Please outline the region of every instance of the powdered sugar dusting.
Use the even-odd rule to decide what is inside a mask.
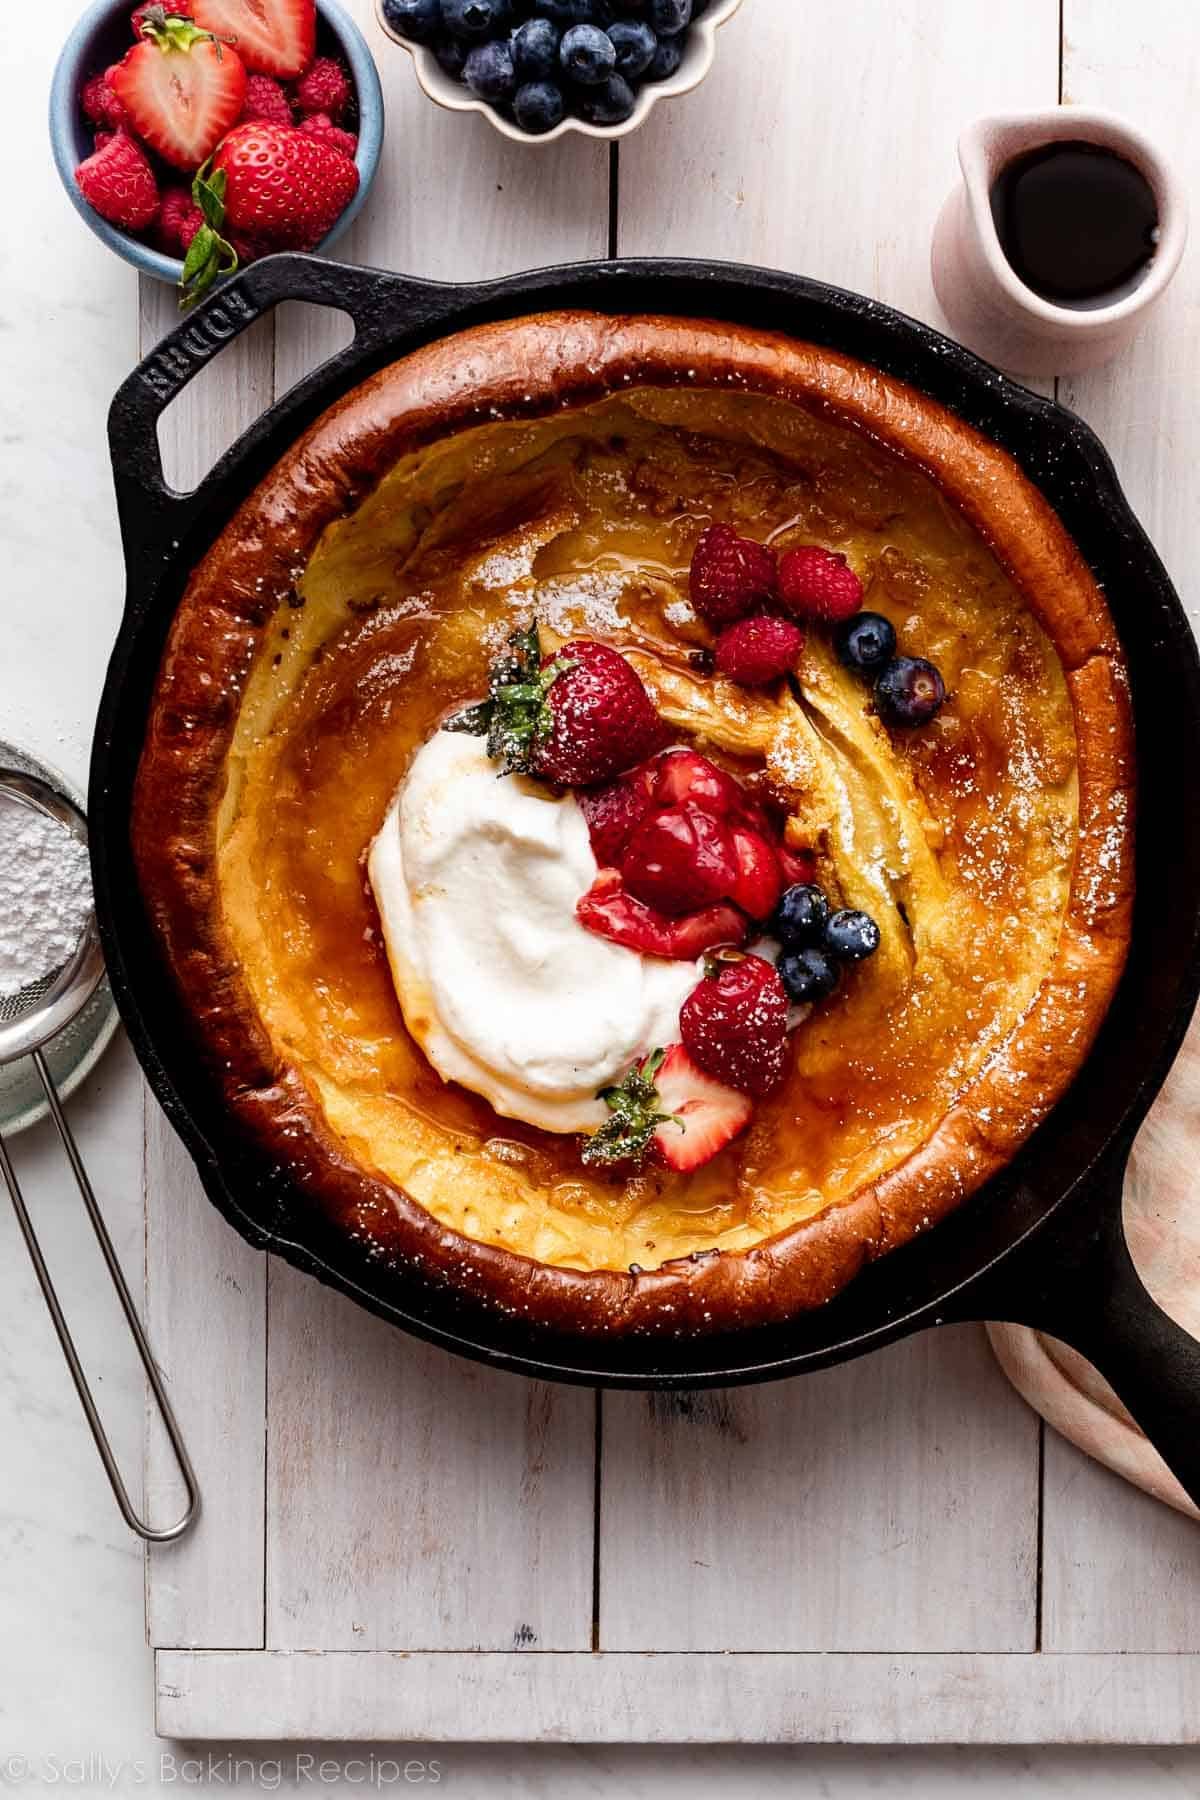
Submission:
[[[63,966],[74,953],[86,926],[93,904],[87,847],[54,818],[0,794],[0,996],[10,996]]]

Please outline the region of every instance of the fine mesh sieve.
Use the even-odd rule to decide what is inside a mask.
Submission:
[[[0,839],[0,890],[6,910],[1,943],[9,963],[0,967],[0,1069],[28,1059],[64,1149],[182,1475],[187,1493],[187,1511],[173,1526],[152,1528],[134,1510],[81,1364],[19,1185],[4,1134],[0,1131],[0,1169],[73,1380],[122,1516],[139,1537],[159,1543],[179,1538],[193,1522],[200,1503],[195,1475],[170,1403],[65,1114],[47,1056],[51,1046],[91,1002],[103,978],[103,962],[84,855],[87,844],[86,819],[76,803],[22,758],[22,768],[0,762],[0,800],[9,816],[7,844]],[[24,834],[12,821],[23,819],[32,828]]]

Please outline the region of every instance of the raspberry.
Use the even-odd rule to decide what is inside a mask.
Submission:
[[[241,121],[261,120],[289,127],[293,124],[291,107],[282,86],[272,77],[259,74],[252,74],[247,77],[245,102],[241,114]]]
[[[715,649],[716,668],[724,675],[738,684],[750,687],[763,685],[793,669],[804,643],[804,633],[791,621],[764,615],[742,620],[725,628],[718,638]]]
[[[157,214],[159,201],[157,186],[149,163],[139,146],[126,133],[117,133],[103,148],[84,161],[75,171],[75,180],[84,198],[103,218],[125,230],[139,231],[150,225]]]
[[[693,604],[709,623],[720,626],[738,619],[755,610],[776,591],[776,563],[774,554],[769,548],[742,537],[729,525],[713,524],[703,532],[696,545],[691,565],[690,588]]]
[[[306,116],[323,113],[336,120],[350,100],[352,91],[348,74],[339,61],[329,57],[317,57],[295,84],[294,92],[299,111]]]
[[[357,152],[358,140],[355,134],[344,130],[335,125],[327,114],[319,113],[303,120],[299,127],[300,132],[325,144],[330,148],[353,160]]]
[[[680,1014],[681,1037],[690,1056],[702,1070],[739,1091],[758,1096],[772,1092],[784,1075],[787,1052],[788,996],[773,964],[753,954],[734,959],[714,962],[712,972],[685,1001]]]
[[[84,86],[80,95],[80,101],[83,111],[90,122],[114,132],[130,125],[129,114],[111,86],[106,73],[94,76]]]
[[[177,186],[166,189],[163,193],[156,228],[156,235],[163,249],[170,254],[180,255],[185,252],[203,220],[203,215],[187,187]]]
[[[862,609],[863,585],[843,555],[818,546],[800,546],[785,553],[779,562],[778,598],[788,611],[800,617],[811,617],[830,622],[843,621]]]

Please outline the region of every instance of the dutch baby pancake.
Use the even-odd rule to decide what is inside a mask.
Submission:
[[[481,327],[422,349],[381,372],[325,413],[248,499],[194,571],[171,628],[138,777],[132,839],[149,916],[234,1124],[276,1160],[296,1205],[320,1209],[379,1270],[392,1262],[509,1312],[568,1331],[694,1333],[780,1319],[830,1298],[868,1261],[930,1227],[1012,1157],[1081,1067],[1120,977],[1132,911],[1134,773],[1125,665],[1100,589],[1054,513],[1008,454],[920,392],[835,352],[718,322],[564,313]]]

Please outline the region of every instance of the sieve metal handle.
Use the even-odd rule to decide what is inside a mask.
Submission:
[[[200,1502],[198,1483],[182,1435],[86,1171],[41,1050],[31,1052],[55,1124],[183,1478],[188,1502],[184,1515],[170,1527],[156,1529],[142,1520],[134,1509],[86,1377],[22,1193],[8,1149],[0,1135],[0,1165],[19,1226],[91,1432],[119,1508],[127,1525],[142,1539],[160,1544],[180,1538],[196,1520]]]

